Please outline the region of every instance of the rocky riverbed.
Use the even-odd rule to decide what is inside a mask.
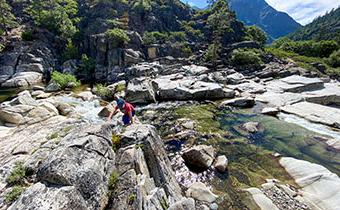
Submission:
[[[299,75],[304,73],[288,66],[275,74],[284,78],[272,78],[268,76],[269,68],[257,74],[259,78],[246,76],[231,69],[214,70],[194,65],[168,65],[157,63],[142,63],[127,69],[125,74],[127,83],[125,93],[127,100],[137,105],[137,123],[127,127],[122,127],[119,115],[110,122],[106,122],[107,110],[111,108],[89,89],[79,92],[66,91],[47,93],[42,87],[24,91],[1,103],[0,116],[1,121],[0,130],[0,209],[7,209],[290,209],[336,209],[340,204],[339,178],[340,170],[339,135],[340,115],[338,111],[340,92],[339,83],[325,78],[312,78]]]

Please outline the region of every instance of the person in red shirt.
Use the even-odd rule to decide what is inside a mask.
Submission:
[[[135,110],[134,106],[120,98],[116,100],[117,104],[114,111],[111,112],[108,118],[108,120],[111,120],[113,116],[117,114],[119,110],[124,113],[123,118],[122,116],[122,120],[124,124],[125,125],[129,125],[134,123],[134,120]]]

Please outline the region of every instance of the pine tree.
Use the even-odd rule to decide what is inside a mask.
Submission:
[[[8,29],[17,25],[16,19],[13,13],[12,12],[12,7],[8,4],[6,0],[0,0],[0,23],[1,29],[5,31],[6,35],[8,34]]]

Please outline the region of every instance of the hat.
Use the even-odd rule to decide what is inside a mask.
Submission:
[[[116,99],[118,100],[116,101],[119,108],[123,108],[123,107],[125,103],[125,101],[123,99],[119,98],[120,99]]]

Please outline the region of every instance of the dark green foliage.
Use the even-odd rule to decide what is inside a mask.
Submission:
[[[336,9],[335,9],[323,16],[316,19],[311,23],[305,26],[293,33],[288,36],[290,39],[295,40],[314,40],[318,41],[323,40],[333,40],[339,43],[340,45],[340,30],[339,26],[340,22],[340,7]]]
[[[37,0],[33,0],[29,7],[26,10],[29,15],[33,18],[36,25],[47,29],[55,33],[64,39],[72,38],[74,34],[78,31],[76,25],[79,21],[79,18],[77,17],[78,11],[78,5],[76,0],[51,1]]]
[[[5,202],[7,203],[11,203],[15,201],[22,193],[23,191],[24,193],[25,188],[21,186],[14,186],[11,190],[11,191],[6,194],[5,197]]]
[[[13,186],[14,185],[20,184],[24,184],[25,180],[26,169],[25,168],[23,165],[23,162],[17,162],[14,167],[12,171],[11,170],[11,174],[7,177],[6,181],[9,185]]]
[[[333,52],[327,60],[326,60],[328,64],[332,67],[336,68],[340,67],[340,49],[338,50]]]
[[[209,45],[209,46],[206,52],[204,57],[206,61],[214,62],[215,61],[218,59],[219,59],[219,55],[221,47],[221,44],[217,43],[213,44]]]
[[[145,14],[147,12],[151,11],[152,7],[151,6],[151,1],[149,0],[137,0],[133,5],[133,9],[139,12],[140,13]]]
[[[30,41],[34,40],[34,38],[32,30],[26,30],[22,32],[21,36],[24,41]]]
[[[89,74],[95,70],[95,61],[91,58],[86,55],[87,54],[82,54],[81,58],[81,62],[80,66],[78,70],[81,72],[88,74]]]
[[[272,46],[276,48],[284,50],[284,51],[298,53],[296,54],[312,57],[329,57],[332,53],[338,49],[339,49],[339,45],[334,41],[321,41],[319,42],[311,40],[312,41],[293,41],[289,39],[285,38],[281,39],[277,40],[279,41],[274,42]]]
[[[251,65],[258,66],[262,64],[261,56],[261,52],[257,50],[253,49],[237,49],[233,51],[231,55],[231,62],[235,65],[240,65],[242,66],[247,65]]]
[[[233,32],[233,30],[231,27],[231,21],[235,19],[235,14],[229,10],[229,8],[225,0],[216,0],[213,4],[210,9],[211,13],[208,18],[207,21],[207,26],[212,30],[212,34],[215,41],[221,42],[224,35],[227,33]]]
[[[145,32],[143,38],[143,42],[145,45],[156,44],[161,44],[165,43],[168,39],[168,35],[169,34],[156,31],[152,31],[154,32]]]
[[[252,40],[256,41],[257,42],[261,45],[263,46],[267,41],[267,37],[265,32],[261,29],[255,26],[248,26],[250,27],[246,27],[247,34],[251,39]]]
[[[7,34],[7,29],[17,26],[16,18],[12,12],[12,7],[8,4],[6,0],[0,0],[0,29]]]
[[[179,31],[177,32],[171,32],[170,31],[169,36],[168,38],[170,42],[182,42],[187,41],[187,38],[185,32]]]
[[[105,32],[105,34],[108,38],[112,40],[112,42],[113,46],[118,47],[123,47],[125,43],[129,41],[130,40],[128,34],[127,36],[127,32],[125,30],[117,28],[113,28],[115,29],[110,29]]]
[[[77,47],[75,47],[71,39],[69,39],[65,47],[62,57],[64,61],[72,59],[74,59],[78,58],[78,51]]]
[[[74,83],[76,87],[80,85],[80,82],[78,81],[74,75],[69,74],[65,74],[55,71],[53,71],[51,77],[53,81],[60,85],[62,89],[65,89],[69,83]]]

